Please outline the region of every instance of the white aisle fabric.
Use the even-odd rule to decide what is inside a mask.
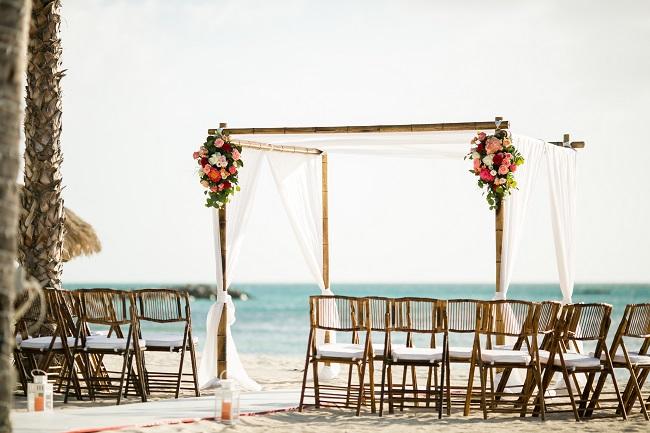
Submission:
[[[323,242],[322,217],[322,162],[321,155],[281,152],[270,152],[268,156],[269,165],[287,215],[303,256],[313,277],[318,284],[322,295],[333,295],[332,291],[324,285],[323,256],[322,246]],[[326,380],[334,378],[339,374],[340,367],[337,363],[322,368],[319,374],[322,379]],[[323,344],[325,337],[324,332],[317,332],[317,344]],[[334,308],[326,310],[332,313],[331,319],[334,324],[337,320],[337,313]],[[330,343],[336,343],[336,334],[330,330]]]
[[[576,248],[575,241],[576,213],[577,187],[577,171],[576,156],[577,152],[573,149],[547,144],[547,160],[551,210],[551,216],[560,286],[563,296],[563,303],[571,303],[575,279],[575,252]]]
[[[216,264],[217,289],[217,300],[211,307],[208,313],[206,324],[206,339],[199,369],[199,384],[201,388],[210,388],[218,385],[217,370],[216,335],[224,304],[227,305],[228,318],[227,325],[227,373],[229,378],[237,381],[242,389],[253,391],[260,391],[262,387],[248,376],[239,357],[230,328],[235,322],[235,307],[230,296],[223,289],[222,278],[221,255],[218,214],[216,210],[211,209],[213,217],[213,233]],[[242,190],[235,194],[226,209],[227,226],[226,233],[227,254],[226,259],[226,286],[228,287],[233,279],[233,274],[237,262],[257,185],[260,167],[267,155],[262,151],[246,149],[245,169],[239,173],[239,184]]]

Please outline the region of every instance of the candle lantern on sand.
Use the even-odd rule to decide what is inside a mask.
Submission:
[[[222,379],[220,382],[221,387],[216,390],[215,397],[215,419],[224,424],[234,424],[238,421],[240,408],[239,404],[240,392],[235,381],[231,379]]]
[[[47,372],[38,369],[32,371],[33,382],[28,384],[27,388],[28,406],[28,411],[34,412],[53,411],[53,384],[47,382]]]

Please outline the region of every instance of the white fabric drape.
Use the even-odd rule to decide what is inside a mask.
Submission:
[[[334,295],[329,287],[325,287],[324,281],[323,258],[322,199],[322,162],[321,155],[278,152],[270,152],[268,156],[269,165],[276,185],[293,231],[309,269],[323,295]],[[321,369],[320,375],[323,380],[331,379],[337,376],[340,368],[338,364],[332,364]],[[317,332],[317,343],[322,344],[325,340],[325,332]],[[336,338],[335,332],[329,330],[329,343],[336,343]],[[336,322],[336,311],[333,311],[331,321]]]
[[[513,135],[513,143],[525,159],[525,163],[519,167],[516,173],[517,187],[504,201],[504,220],[500,277],[500,284],[501,292],[495,294],[495,299],[506,299],[514,268],[517,253],[525,220],[529,199],[532,193],[534,184],[537,178],[540,166],[543,160],[546,145],[543,141],[523,136]]]
[[[571,303],[575,279],[575,234],[576,220],[577,178],[576,150],[548,144],[546,154],[547,160],[551,210],[551,216],[556,254],[556,258],[561,290],[563,295],[563,303]]]
[[[211,307],[208,313],[206,324],[206,339],[199,369],[199,383],[201,388],[209,388],[215,386],[218,382],[216,375],[217,368],[216,335],[224,304],[227,305],[228,318],[227,327],[227,373],[229,378],[236,380],[243,389],[257,391],[262,387],[248,376],[239,357],[234,340],[231,333],[230,326],[235,323],[235,307],[230,296],[223,289],[222,279],[221,250],[219,231],[219,221],[217,211],[211,209],[213,216],[213,227],[217,284],[217,300]],[[247,149],[245,167],[239,174],[238,178],[241,191],[235,194],[226,209],[226,215],[228,222],[226,229],[226,286],[232,281],[243,239],[257,185],[260,166],[266,157],[264,152]]]

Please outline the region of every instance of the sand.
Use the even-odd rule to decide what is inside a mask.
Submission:
[[[352,409],[307,409],[302,413],[294,411],[265,415],[242,417],[237,427],[227,427],[212,421],[203,421],[192,423],[163,425],[152,427],[135,427],[118,430],[123,433],[174,433],[235,431],[242,432],[288,431],[322,433],[335,431],[340,432],[370,433],[379,429],[386,432],[418,432],[443,430],[450,433],[472,430],[479,432],[502,432],[510,430],[546,433],[550,430],[560,433],[567,433],[576,429],[593,432],[607,431],[650,432],[650,424],[638,413],[633,414],[627,422],[617,419],[596,419],[580,423],[575,422],[571,414],[552,414],[545,423],[530,417],[522,419],[513,414],[491,414],[487,421],[483,420],[479,410],[474,410],[469,417],[462,417],[462,408],[454,407],[451,415],[439,420],[433,410],[407,410],[401,413],[386,414],[381,418],[365,409],[360,417],[355,417]],[[300,357],[286,357],[263,355],[242,355],[242,359],[252,377],[267,389],[298,389],[301,383],[304,360]],[[147,363],[172,368],[177,360],[173,354],[148,354]],[[69,404],[56,403],[57,410],[90,405],[112,405],[115,401],[78,402],[72,397]],[[467,373],[465,367],[452,367],[452,383],[461,384],[466,381]],[[18,398],[15,404],[17,410],[24,410],[24,398]],[[170,397],[163,395],[152,395],[152,400]],[[130,397],[129,402],[139,401]],[[378,369],[376,378],[381,378]]]

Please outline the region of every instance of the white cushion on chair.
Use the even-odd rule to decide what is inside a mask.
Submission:
[[[20,349],[46,350],[49,348],[52,341],[53,336],[46,336],[40,337],[29,338],[21,341],[19,345]],[[60,337],[56,337],[54,344],[52,345],[52,349],[58,350],[64,348]],[[75,341],[75,337],[67,337],[66,339],[68,346],[73,346]]]
[[[449,357],[454,359],[458,359],[469,360],[471,359],[473,347],[453,346],[449,346]]]
[[[330,343],[328,343],[317,346],[317,357],[329,357],[334,358],[355,359],[359,359],[363,358],[365,349],[363,345],[359,344]]]
[[[146,342],[147,347],[154,347],[158,348],[162,347],[167,348],[174,348],[183,346],[183,334],[163,333],[146,334],[143,337]],[[193,337],[194,344],[198,344],[198,337]]]
[[[582,368],[597,367],[601,365],[601,361],[595,357],[574,352],[567,352],[562,354],[567,368]],[[549,351],[543,350],[539,350],[540,363],[547,364],[550,356]],[[560,354],[556,353],[553,362],[554,366],[561,366]]]
[[[372,345],[374,356],[380,356],[384,354],[385,347],[383,343],[379,344],[375,343],[372,343]],[[392,343],[391,348],[396,348],[405,347],[405,345],[403,344],[393,344]]]
[[[87,338],[85,348],[87,349],[110,350],[124,350],[126,347],[127,338],[116,338],[112,337],[108,338],[99,336],[92,336],[94,337]],[[146,348],[146,341],[142,339],[139,340],[139,345],[141,349]],[[133,348],[133,341],[131,341],[131,348]]]
[[[531,356],[526,352],[517,350],[491,349],[492,350],[485,349],[487,350],[481,350],[481,358],[483,362],[492,363],[506,363],[529,364],[531,360]]]
[[[441,348],[416,348],[403,346],[401,347],[393,347],[391,355],[395,362],[402,360],[419,361],[426,361],[431,362],[438,361],[442,359],[443,352]]]
[[[639,355],[638,351],[628,351],[629,358],[632,365],[650,365],[650,355]],[[626,362],[624,355],[622,351],[617,352],[615,356],[612,360],[613,362],[622,363]],[[605,360],[606,358],[604,351],[601,355],[601,360]],[[594,352],[590,352],[590,356],[594,356]]]

